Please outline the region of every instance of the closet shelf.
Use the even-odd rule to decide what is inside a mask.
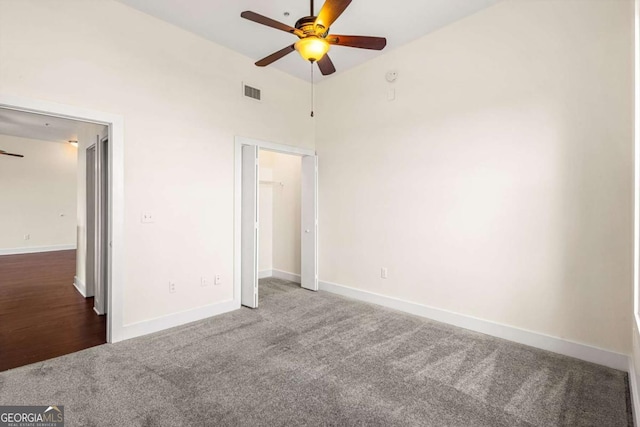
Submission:
[[[259,180],[260,184],[277,184],[281,186],[282,188],[284,185],[284,183],[282,182],[275,181],[263,180]]]

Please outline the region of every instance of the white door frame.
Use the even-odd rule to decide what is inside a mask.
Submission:
[[[96,184],[95,180],[96,172],[96,145],[95,143],[86,148],[85,153],[86,170],[85,181],[85,204],[86,222],[85,226],[86,234],[85,245],[86,243],[85,258],[85,297],[93,297],[95,294],[95,275],[96,269],[95,262],[96,244],[95,225],[96,207],[95,198]]]
[[[108,264],[107,299],[107,342],[117,342],[124,339],[123,330],[123,304],[124,270],[125,259],[124,248],[124,156],[123,148],[124,138],[123,116],[92,110],[85,108],[4,94],[0,94],[0,107],[8,109],[89,122],[108,126],[109,132],[109,179],[110,183],[109,206],[109,238],[111,246],[111,251]]]
[[[240,136],[235,136],[235,159],[234,182],[234,301],[239,307],[241,303],[241,216],[242,194],[242,146],[248,145],[271,151],[292,155],[305,156],[316,156],[315,150],[281,144],[258,140]],[[317,270],[317,256],[315,261]]]

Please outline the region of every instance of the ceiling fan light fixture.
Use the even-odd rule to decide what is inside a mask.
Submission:
[[[294,27],[251,11],[244,11],[240,14],[241,18],[294,35],[300,39],[295,43],[287,46],[257,61],[255,65],[259,67],[265,67],[281,59],[295,50],[297,50],[303,59],[312,63],[316,62],[323,76],[333,74],[336,70],[334,65],[327,53],[332,45],[336,45],[353,48],[376,50],[382,50],[386,45],[386,38],[380,37],[330,34],[329,29],[350,4],[353,0],[326,0],[316,16],[314,5],[314,0],[310,0],[310,11],[309,16],[304,16],[297,20]],[[311,67],[312,73],[315,67]]]
[[[330,45],[325,39],[315,36],[308,36],[297,41],[294,46],[303,59],[312,62],[318,61],[329,51]]]

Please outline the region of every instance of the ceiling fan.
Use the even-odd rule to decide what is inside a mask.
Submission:
[[[18,157],[24,157],[24,155],[12,153],[10,153],[0,149],[0,155],[4,155]]]
[[[296,49],[304,59],[312,63],[316,61],[322,74],[326,75],[333,74],[336,70],[334,65],[327,53],[331,45],[336,45],[357,48],[377,50],[382,50],[386,45],[386,38],[378,37],[329,34],[329,28],[344,11],[352,0],[326,0],[318,15],[314,17],[314,1],[310,0],[310,16],[300,18],[296,23],[294,28],[287,25],[251,11],[242,12],[241,17],[273,28],[293,34],[299,38],[297,42],[278,51],[258,61],[255,65],[264,67],[282,58]]]

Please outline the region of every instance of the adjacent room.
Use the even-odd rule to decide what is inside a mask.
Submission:
[[[95,152],[97,134],[106,132],[104,126],[38,114],[0,108],[0,178],[4,185],[4,207],[0,213],[0,307],[2,318],[0,325],[1,371],[67,354],[101,344],[106,343],[105,309],[99,307],[101,291],[95,288],[96,267],[94,235],[95,211],[96,158],[85,156],[86,145],[91,145]]]
[[[276,1],[0,0],[0,421],[32,412],[72,425],[173,426],[177,425],[640,426],[640,237],[640,0],[431,0],[394,3],[375,0]]]

